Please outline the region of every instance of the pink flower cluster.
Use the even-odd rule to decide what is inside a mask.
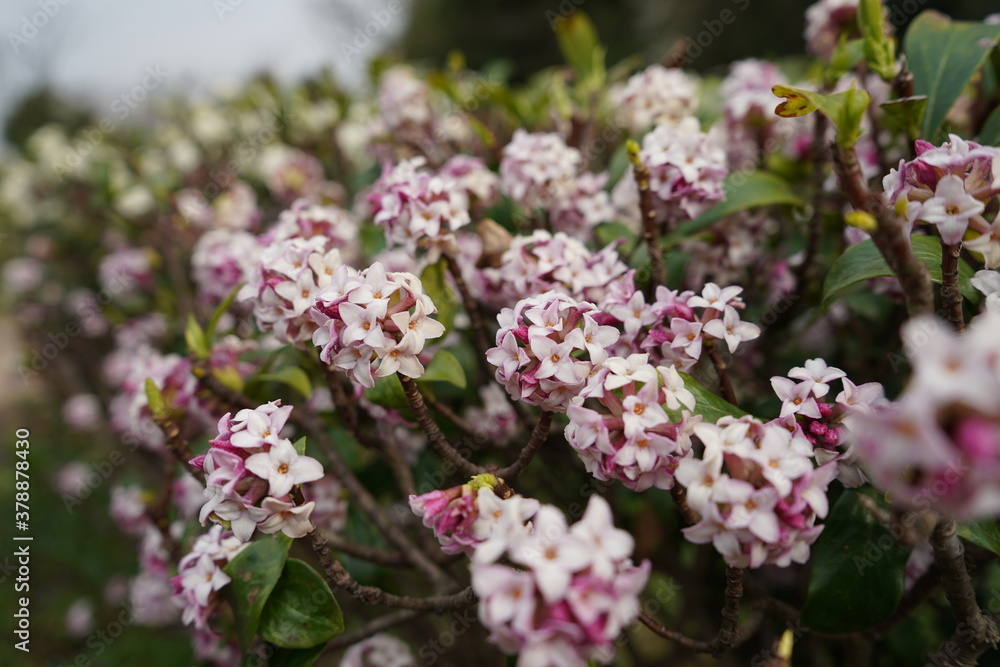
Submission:
[[[714,127],[706,133],[701,131],[699,121],[689,115],[675,124],[661,124],[643,137],[640,158],[650,173],[650,186],[658,222],[672,226],[681,221],[695,218],[724,197],[722,183],[728,173],[726,154],[721,127]],[[627,219],[637,224],[640,218],[637,187],[631,167],[614,189],[613,198]]]
[[[257,206],[256,194],[251,186],[237,179],[231,186],[220,194],[210,203],[203,193],[193,189],[183,189],[174,194],[174,203],[179,214],[191,225],[197,228],[209,228],[213,227],[234,230],[248,230],[256,228],[261,218],[261,212]]]
[[[629,489],[639,492],[652,487],[670,489],[674,484],[673,473],[679,460],[690,450],[692,429],[701,419],[688,413],[695,408],[695,399],[674,366],[653,367],[646,354],[633,354],[627,358],[609,357],[566,410],[569,422],[565,432],[567,441],[577,452],[589,472],[600,480],[618,479]],[[680,414],[672,419],[668,411]]]
[[[828,511],[827,487],[837,474],[837,466],[832,462],[814,469],[811,458],[813,448],[807,439],[775,423],[765,424],[751,417],[740,418],[724,417],[715,424],[704,422],[695,425],[694,432],[703,445],[703,451],[697,456],[693,451],[680,461],[675,472],[675,479],[686,488],[688,505],[700,515],[700,522],[682,530],[689,541],[699,544],[711,542],[730,566],[744,568],[772,564],[785,568],[793,562],[804,563],[809,558],[810,547],[823,529],[815,525],[816,519],[825,517]]]
[[[910,224],[920,221],[936,226],[944,244],[961,244],[968,229],[980,235],[964,244],[967,248],[983,255],[987,269],[1000,265],[1000,218],[990,222],[984,217],[987,207],[1000,190],[1000,148],[980,145],[951,134],[947,142],[938,147],[922,140],[915,141],[916,158],[908,162],[904,160],[883,179],[884,189],[889,200]]]
[[[306,238],[296,237],[270,244],[262,251],[258,265],[250,274],[248,282],[239,292],[236,300],[252,302],[254,314],[259,328],[263,331],[271,331],[281,342],[297,344],[310,339],[317,327],[308,314],[321,290],[331,284],[336,270],[339,275],[354,270],[342,263],[339,251],[328,246],[329,242],[323,235]]]
[[[630,559],[635,541],[626,531],[615,528],[610,507],[603,498],[593,495],[581,520],[569,527],[565,515],[553,505],[543,505],[534,512],[530,525],[506,511],[493,527],[490,539],[475,549],[471,569],[473,589],[479,595],[479,619],[490,632],[489,640],[506,653],[517,654],[519,667],[550,665],[581,665],[592,659],[604,663],[614,660],[614,641],[640,611],[638,596],[648,580],[650,565],[647,561],[636,567]],[[496,562],[505,555],[514,566]]]
[[[615,210],[608,193],[604,188],[610,176],[607,172],[597,174],[590,172],[584,172],[575,178],[565,193],[549,207],[549,218],[553,229],[566,232],[576,237],[587,237],[595,226],[615,219]]]
[[[208,533],[200,536],[194,543],[190,552],[181,558],[178,564],[178,574],[171,580],[175,602],[182,608],[182,620],[185,625],[194,624],[196,628],[201,630],[208,629],[208,620],[222,601],[218,591],[232,580],[222,569],[245,545],[230,533],[224,531],[222,526],[213,526]]]
[[[449,158],[439,170],[439,175],[450,180],[463,190],[470,201],[475,201],[484,206],[489,206],[499,201],[499,176],[489,169],[481,158],[458,154]]]
[[[314,237],[323,237],[326,241],[325,249],[336,249],[340,252],[342,260],[350,264],[357,252],[359,223],[349,212],[338,206],[317,204],[312,198],[300,198],[279,215],[277,223],[260,238],[261,243],[266,245],[294,238],[310,239]]]
[[[611,101],[622,123],[628,127],[633,134],[639,135],[655,125],[676,123],[696,112],[698,103],[698,87],[696,81],[682,70],[655,64],[631,77],[622,89],[612,94]]]
[[[626,273],[629,269],[620,259],[614,243],[596,252],[591,251],[580,241],[562,232],[553,233],[543,230],[536,230],[531,235],[515,237],[506,251],[502,254],[499,268],[483,268],[482,274],[487,286],[484,296],[500,307],[552,290],[566,294],[576,299],[598,303],[607,293],[609,284]]]
[[[289,439],[279,437],[292,409],[289,405],[281,408],[279,400],[255,408],[239,410],[233,418],[229,412],[219,420],[219,435],[209,443],[211,447],[207,453],[193,459],[190,464],[206,472],[206,500],[199,517],[202,526],[211,518],[232,530],[240,541],[247,542],[256,529],[268,535],[280,531],[292,538],[304,537],[313,527],[310,516],[315,506],[315,501],[297,505],[289,495],[295,486],[323,478],[323,467],[317,460],[299,453]]]
[[[620,323],[624,331],[622,342],[627,344],[631,351],[647,351],[656,364],[676,365],[679,371],[687,372],[700,359],[705,341],[714,340],[724,341],[730,353],[734,353],[741,343],[756,339],[761,331],[756,325],[741,321],[739,311],[744,308],[740,286],[720,287],[714,283],[707,283],[699,296],[691,291],[680,292],[657,286],[655,301],[647,306],[644,294],[629,283],[619,285],[613,296],[603,303],[602,307],[609,317]]]
[[[375,223],[385,228],[388,246],[401,246],[411,254],[415,254],[418,248],[453,243],[453,233],[470,222],[469,208],[470,204],[465,185],[448,176],[433,173],[424,168],[425,159],[419,156],[393,166],[385,164],[381,177],[372,187],[367,199],[372,208]]]
[[[946,324],[928,315],[908,321],[900,331],[914,372],[903,394],[895,402],[877,407],[871,415],[861,415],[848,427],[854,431],[859,456],[873,482],[887,491],[894,504],[919,510],[931,509],[960,518],[991,517],[1000,512],[1000,405],[996,400],[1000,393],[1000,315],[985,312],[974,319],[963,334],[957,334]]]
[[[722,107],[725,119],[727,154],[730,165],[751,168],[755,166],[765,152],[777,147],[779,140],[787,140],[797,127],[795,123],[779,122],[780,118],[774,114],[775,100],[772,87],[776,85],[788,85],[788,80],[775,63],[754,59],[746,59],[732,63],[728,74],[719,87],[723,102]]]
[[[326,181],[322,165],[317,158],[303,151],[282,145],[265,152],[261,159],[261,164],[265,183],[274,198],[287,205],[302,197],[320,196],[328,185]]]
[[[427,340],[441,337],[445,326],[429,316],[438,312],[432,300],[424,293],[420,280],[412,274],[403,272],[386,272],[382,264],[377,262],[358,274],[343,268],[336,272],[331,283],[318,294],[311,317],[319,325],[313,336],[313,343],[321,349],[320,357],[322,361],[344,371],[357,382],[366,387],[374,386],[374,377],[384,377],[397,372],[411,378],[420,377],[425,370],[418,356],[423,350]]]
[[[246,231],[222,228],[210,230],[201,236],[193,247],[191,262],[192,274],[200,298],[212,305],[220,303],[239,285],[246,282],[257,267],[261,250],[257,238]]]
[[[572,298],[555,292],[547,292],[536,297],[520,300],[513,309],[504,308],[498,316],[499,329],[496,335],[496,346],[487,352],[487,360],[497,368],[496,378],[513,398],[550,411],[562,412],[586,384],[588,379],[608,355],[605,349],[617,341],[619,333],[614,327],[600,325],[596,318],[601,314],[592,303],[578,302]]]
[[[532,211],[538,208],[547,209],[573,189],[573,185],[582,157],[579,151],[566,145],[561,137],[554,133],[529,133],[522,129],[516,129],[509,143],[505,146],[500,166],[500,182],[502,192],[525,210]]]
[[[497,538],[494,531],[511,523],[521,525],[538,510],[539,501],[506,492],[502,498],[495,489],[504,482],[492,475],[485,474],[472,477],[469,483],[443,490],[437,490],[418,496],[412,494],[409,498],[410,509],[422,520],[424,526],[433,530],[445,553],[462,553],[470,555],[483,544],[489,542],[487,549],[493,549]]]
[[[834,460],[838,462],[839,478],[846,486],[857,487],[866,480],[855,465],[853,446],[843,427],[859,413],[872,414],[875,408],[885,402],[882,385],[876,382],[857,385],[847,378],[843,370],[829,366],[822,358],[806,360],[804,367],[792,368],[787,377],[771,377],[771,386],[782,403],[779,420],[774,421],[796,435],[804,437],[812,444],[817,461],[821,464]],[[832,404],[827,401],[833,380],[840,380],[843,388]]]

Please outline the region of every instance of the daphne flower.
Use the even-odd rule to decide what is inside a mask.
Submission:
[[[939,180],[933,197],[924,202],[920,210],[919,218],[937,226],[943,242],[952,245],[960,243],[969,223],[970,218],[983,212],[985,205],[966,191],[964,181],[960,176],[949,174]]]
[[[246,461],[246,469],[269,483],[269,495],[278,498],[286,496],[295,485],[317,480],[323,476],[322,464],[310,457],[299,455],[289,440],[282,440],[267,452],[252,455]]]
[[[263,534],[270,534],[280,531],[289,537],[295,539],[303,537],[310,533],[314,527],[310,517],[316,503],[312,501],[299,505],[277,499],[269,496],[262,501],[261,508],[268,511],[270,515],[256,526]]]

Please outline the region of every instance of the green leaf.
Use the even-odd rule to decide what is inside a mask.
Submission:
[[[243,282],[235,287],[216,309],[211,318],[205,331],[206,340],[210,342],[214,339],[215,333],[219,322],[221,318],[229,309],[243,285]]]
[[[161,391],[152,378],[146,378],[144,386],[148,404],[151,412],[155,419],[159,419],[168,417],[169,413],[166,402]]]
[[[663,245],[667,247],[674,245],[707,228],[719,220],[743,210],[761,206],[779,204],[787,204],[805,207],[805,203],[793,186],[783,179],[770,173],[761,171],[736,172],[728,176],[723,185],[725,196],[723,200],[697,218],[680,224],[674,231],[662,239]]]
[[[994,146],[1000,143],[1000,106],[988,116],[978,137],[979,144]]]
[[[306,436],[303,436],[293,443],[293,447],[299,455],[304,455],[306,447]]]
[[[210,355],[210,346],[207,338],[204,332],[193,315],[189,315],[187,325],[185,332],[185,341],[190,352],[194,354],[198,359],[207,359]]]
[[[600,45],[597,32],[593,24],[584,11],[576,10],[557,22],[554,27],[559,47],[566,61],[584,78],[590,77],[594,73],[596,64],[595,54],[601,52],[601,62],[603,68],[603,49]]]
[[[854,68],[864,55],[864,39],[854,39],[850,40],[842,39],[835,48],[831,57],[825,76],[828,81],[836,82],[845,74]]]
[[[678,373],[684,382],[686,388],[694,395],[696,403],[693,413],[701,415],[706,422],[714,422],[725,416],[741,417],[746,415],[747,413],[704,388],[691,375],[684,373]],[[667,411],[674,420],[679,419],[680,411]]]
[[[275,381],[286,385],[290,387],[307,399],[311,397],[313,389],[309,377],[302,368],[295,366],[288,366],[273,372],[254,376],[250,381],[252,382]]]
[[[823,293],[823,308],[827,307],[836,295],[844,289],[856,283],[873,278],[895,276],[871,239],[865,240],[848,248],[836,261],[830,269],[825,279]],[[912,236],[911,241],[915,256],[927,266],[933,282],[940,284],[942,280],[941,271],[941,245],[938,238],[930,236]],[[975,271],[964,261],[959,261],[959,287],[963,296],[974,303],[978,303],[982,296],[970,283]]]
[[[409,404],[399,379],[396,374],[392,374],[385,377],[377,378],[374,386],[365,392],[365,397],[373,403],[397,410],[408,408]]]
[[[891,100],[880,105],[883,111],[886,124],[890,129],[905,133],[910,140],[914,140],[920,136],[920,123],[927,105],[927,98],[923,96],[913,96]]]
[[[635,233],[622,223],[618,222],[611,222],[607,223],[602,223],[593,229],[594,236],[598,244],[603,247],[614,242],[623,241],[626,248],[631,248],[637,238]]]
[[[419,382],[443,381],[464,389],[467,385],[464,369],[452,353],[443,349],[439,349],[426,368],[424,373],[421,377],[414,379]]]
[[[437,262],[427,266],[421,274],[420,278],[424,291],[433,301],[437,309],[437,319],[445,328],[447,332],[452,330],[456,308],[456,297],[446,280],[448,268],[446,259],[442,258]]]
[[[920,133],[924,139],[933,140],[944,122],[946,115],[977,70],[981,68],[1000,37],[1000,26],[973,22],[955,21],[937,11],[927,10],[917,16],[907,29],[904,41],[904,52],[914,77],[915,94],[928,96],[928,104],[922,119]]]
[[[870,69],[887,82],[891,81],[896,76],[898,69],[896,62],[896,47],[895,40],[885,34],[884,17],[884,8],[881,0],[860,0],[857,19],[859,29],[864,39],[864,49],[865,57]]]
[[[234,612],[237,634],[241,645],[246,651],[257,631],[263,609],[278,581],[284,568],[291,539],[280,533],[254,541],[237,554],[222,570],[233,579],[224,589]]]
[[[340,608],[324,579],[310,566],[298,559],[288,559],[278,582],[268,599],[260,618],[259,632],[261,637],[272,644],[285,648],[307,649],[325,643],[344,631],[344,625]]]
[[[801,618],[804,626],[819,632],[843,633],[862,630],[889,616],[896,607],[903,593],[905,569],[909,551],[893,539],[888,528],[878,522],[872,514],[861,505],[859,498],[862,493],[879,503],[879,495],[871,489],[845,491],[836,502],[812,551],[813,570],[810,577],[808,599]]]
[[[862,133],[861,123],[871,102],[871,97],[866,91],[855,88],[837,93],[825,94],[787,86],[777,85],[772,87],[772,91],[776,96],[787,98],[775,108],[776,115],[787,118],[802,116],[817,110],[829,118],[836,129],[836,142],[842,148],[847,149],[853,147]]]
[[[957,527],[957,532],[960,537],[971,543],[986,549],[996,554],[1000,555],[1000,525],[996,519],[986,519],[978,521],[959,524]]]
[[[279,647],[275,647],[272,656],[268,661],[268,667],[311,667],[326,648],[326,643],[321,643],[313,647],[304,649],[292,649]]]

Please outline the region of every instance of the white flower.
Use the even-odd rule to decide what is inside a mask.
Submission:
[[[269,495],[278,498],[286,496],[295,485],[320,479],[323,475],[322,465],[311,457],[299,455],[290,441],[285,439],[272,446],[269,451],[252,455],[246,460],[245,467],[252,473],[269,482]]]

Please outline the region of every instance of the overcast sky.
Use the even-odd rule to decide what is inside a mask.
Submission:
[[[379,47],[402,30],[405,17],[388,13],[389,0],[246,0],[3,0],[0,15],[0,118],[5,117],[11,103],[26,91],[45,82],[76,95],[88,97],[98,109],[141,82],[148,66],[170,72],[165,90],[204,88],[227,82],[235,82],[265,68],[285,79],[299,78],[331,64],[345,85],[359,82],[365,60],[377,54]],[[375,39],[349,59],[343,51],[366,22]],[[384,26],[372,22],[374,12],[378,12]],[[47,5],[52,16],[43,13]]]

